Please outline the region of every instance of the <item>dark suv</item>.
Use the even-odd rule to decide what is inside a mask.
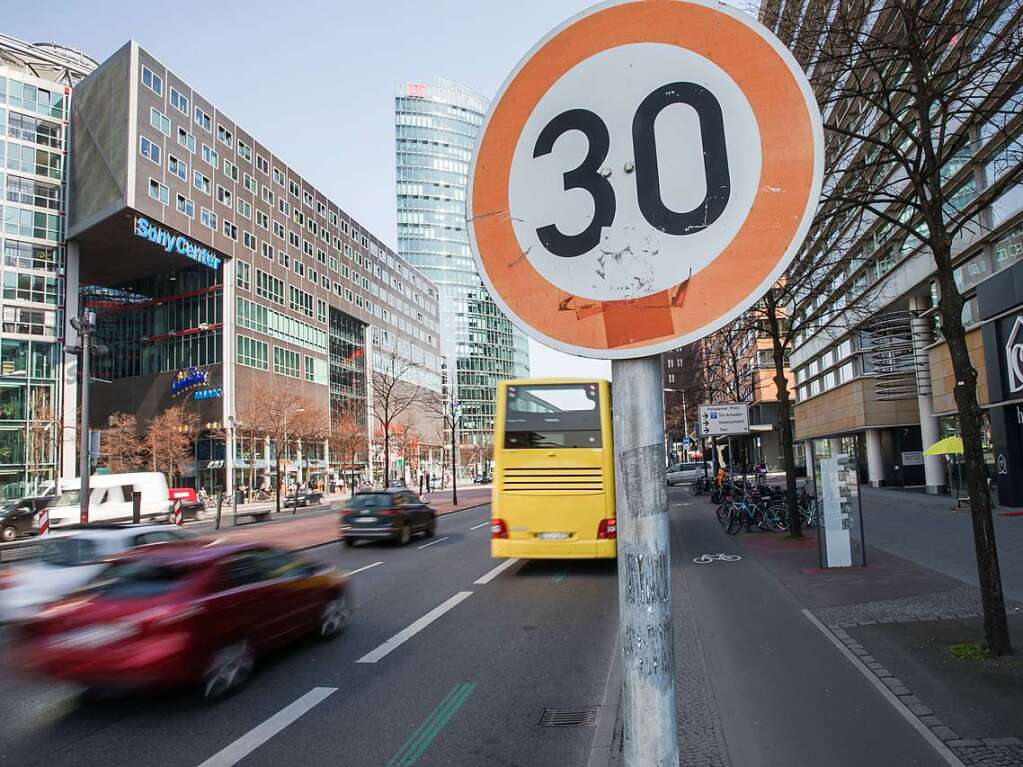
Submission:
[[[8,501],[0,503],[0,539],[4,542],[12,541],[22,535],[38,533],[37,513],[54,501],[54,496],[24,498],[20,500]]]
[[[402,546],[408,544],[415,533],[422,533],[426,538],[435,535],[436,523],[435,511],[410,490],[390,488],[386,490],[357,492],[341,513],[340,528],[345,545],[351,546],[360,539],[385,539],[397,541]]]

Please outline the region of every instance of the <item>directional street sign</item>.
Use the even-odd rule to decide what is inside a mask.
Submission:
[[[701,405],[699,409],[698,427],[700,435],[704,437],[721,436],[744,435],[750,432],[748,413],[748,406],[744,403],[731,403],[727,404]]]
[[[820,115],[810,85],[789,51],[764,26],[734,8],[708,0],[618,0],[593,7],[555,29],[527,54],[504,83],[484,123],[474,156],[467,203],[471,244],[479,271],[496,302],[525,332],[545,344],[581,356],[615,359],[649,356],[703,337],[747,309],[780,275],[793,258],[811,222],[819,198],[823,169],[823,138]]]

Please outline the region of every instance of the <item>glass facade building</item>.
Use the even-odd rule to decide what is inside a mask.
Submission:
[[[0,34],[0,253],[2,257],[2,326],[0,330],[0,499],[15,498],[39,493],[57,476],[58,450],[62,419],[62,327],[65,298],[64,214],[66,207],[66,165],[71,87],[96,65],[78,52],[55,45],[31,45]]]
[[[466,189],[473,148],[487,108],[486,100],[460,84],[437,78],[431,84],[409,83],[397,87],[395,107],[398,253],[439,286],[441,302],[441,345],[449,370],[456,369],[455,396],[462,406],[462,443],[485,444],[492,440],[497,382],[503,379],[529,376],[528,348],[525,336],[502,314],[482,284],[471,255],[465,216]]]

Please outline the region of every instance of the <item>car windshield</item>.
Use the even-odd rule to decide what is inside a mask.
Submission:
[[[81,565],[95,560],[97,556],[97,548],[95,542],[87,539],[70,537],[54,539],[44,542],[41,549],[40,560],[46,564],[59,567],[72,567]]]
[[[84,590],[110,598],[146,598],[163,595],[181,587],[192,573],[193,569],[173,564],[158,564],[135,560],[116,562],[104,569]]]
[[[386,493],[368,493],[364,494],[357,494],[351,501],[350,508],[355,509],[384,508],[388,507],[392,504],[390,494]]]

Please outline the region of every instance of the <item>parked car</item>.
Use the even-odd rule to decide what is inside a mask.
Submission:
[[[706,476],[713,476],[713,470],[709,463],[705,464],[697,462],[676,463],[667,469],[667,485],[686,484],[692,483],[699,477],[704,476],[706,466]]]
[[[199,521],[205,518],[206,514],[206,508],[204,503],[198,499],[196,492],[193,488],[168,488],[168,495],[169,499],[172,504],[176,501],[181,501],[182,520],[194,520]]]
[[[340,527],[345,545],[350,546],[360,539],[383,539],[394,540],[400,545],[408,544],[414,534],[421,533],[428,538],[436,533],[436,515],[434,510],[408,489],[392,489],[357,492],[341,512]]]
[[[492,481],[492,477],[489,475],[477,475],[473,480],[474,484],[481,485],[488,484]]]
[[[165,476],[157,471],[144,473],[100,474],[90,476],[89,522],[131,521],[133,513],[132,495],[135,490],[141,492],[141,519],[168,519],[171,512],[171,505]],[[80,520],[80,478],[60,479],[61,493],[49,507],[50,526],[55,528],[68,524],[77,524]]]
[[[65,528],[58,532],[52,532],[42,540],[38,559],[12,564],[0,586],[0,620],[15,621],[31,618],[46,604],[59,599],[84,585],[103,569],[105,559],[138,546],[179,541],[193,537],[192,533],[171,525],[98,524],[85,526],[79,525]]]
[[[339,635],[352,615],[346,578],[328,564],[312,561],[274,547],[241,544],[213,546],[197,541],[138,549],[113,559],[89,584],[19,627],[11,652],[17,664],[27,671],[97,687],[142,688],[199,685],[203,696],[212,700],[230,693],[246,681],[257,658],[273,648],[315,631],[327,639]]]
[[[322,502],[323,492],[305,488],[297,491],[293,491],[285,497],[284,502],[285,506],[294,506],[297,498],[298,505],[303,507],[320,504]]]
[[[0,503],[0,539],[4,542],[10,542],[23,535],[38,533],[38,512],[54,501],[54,496],[45,496],[41,497],[32,497]]]

